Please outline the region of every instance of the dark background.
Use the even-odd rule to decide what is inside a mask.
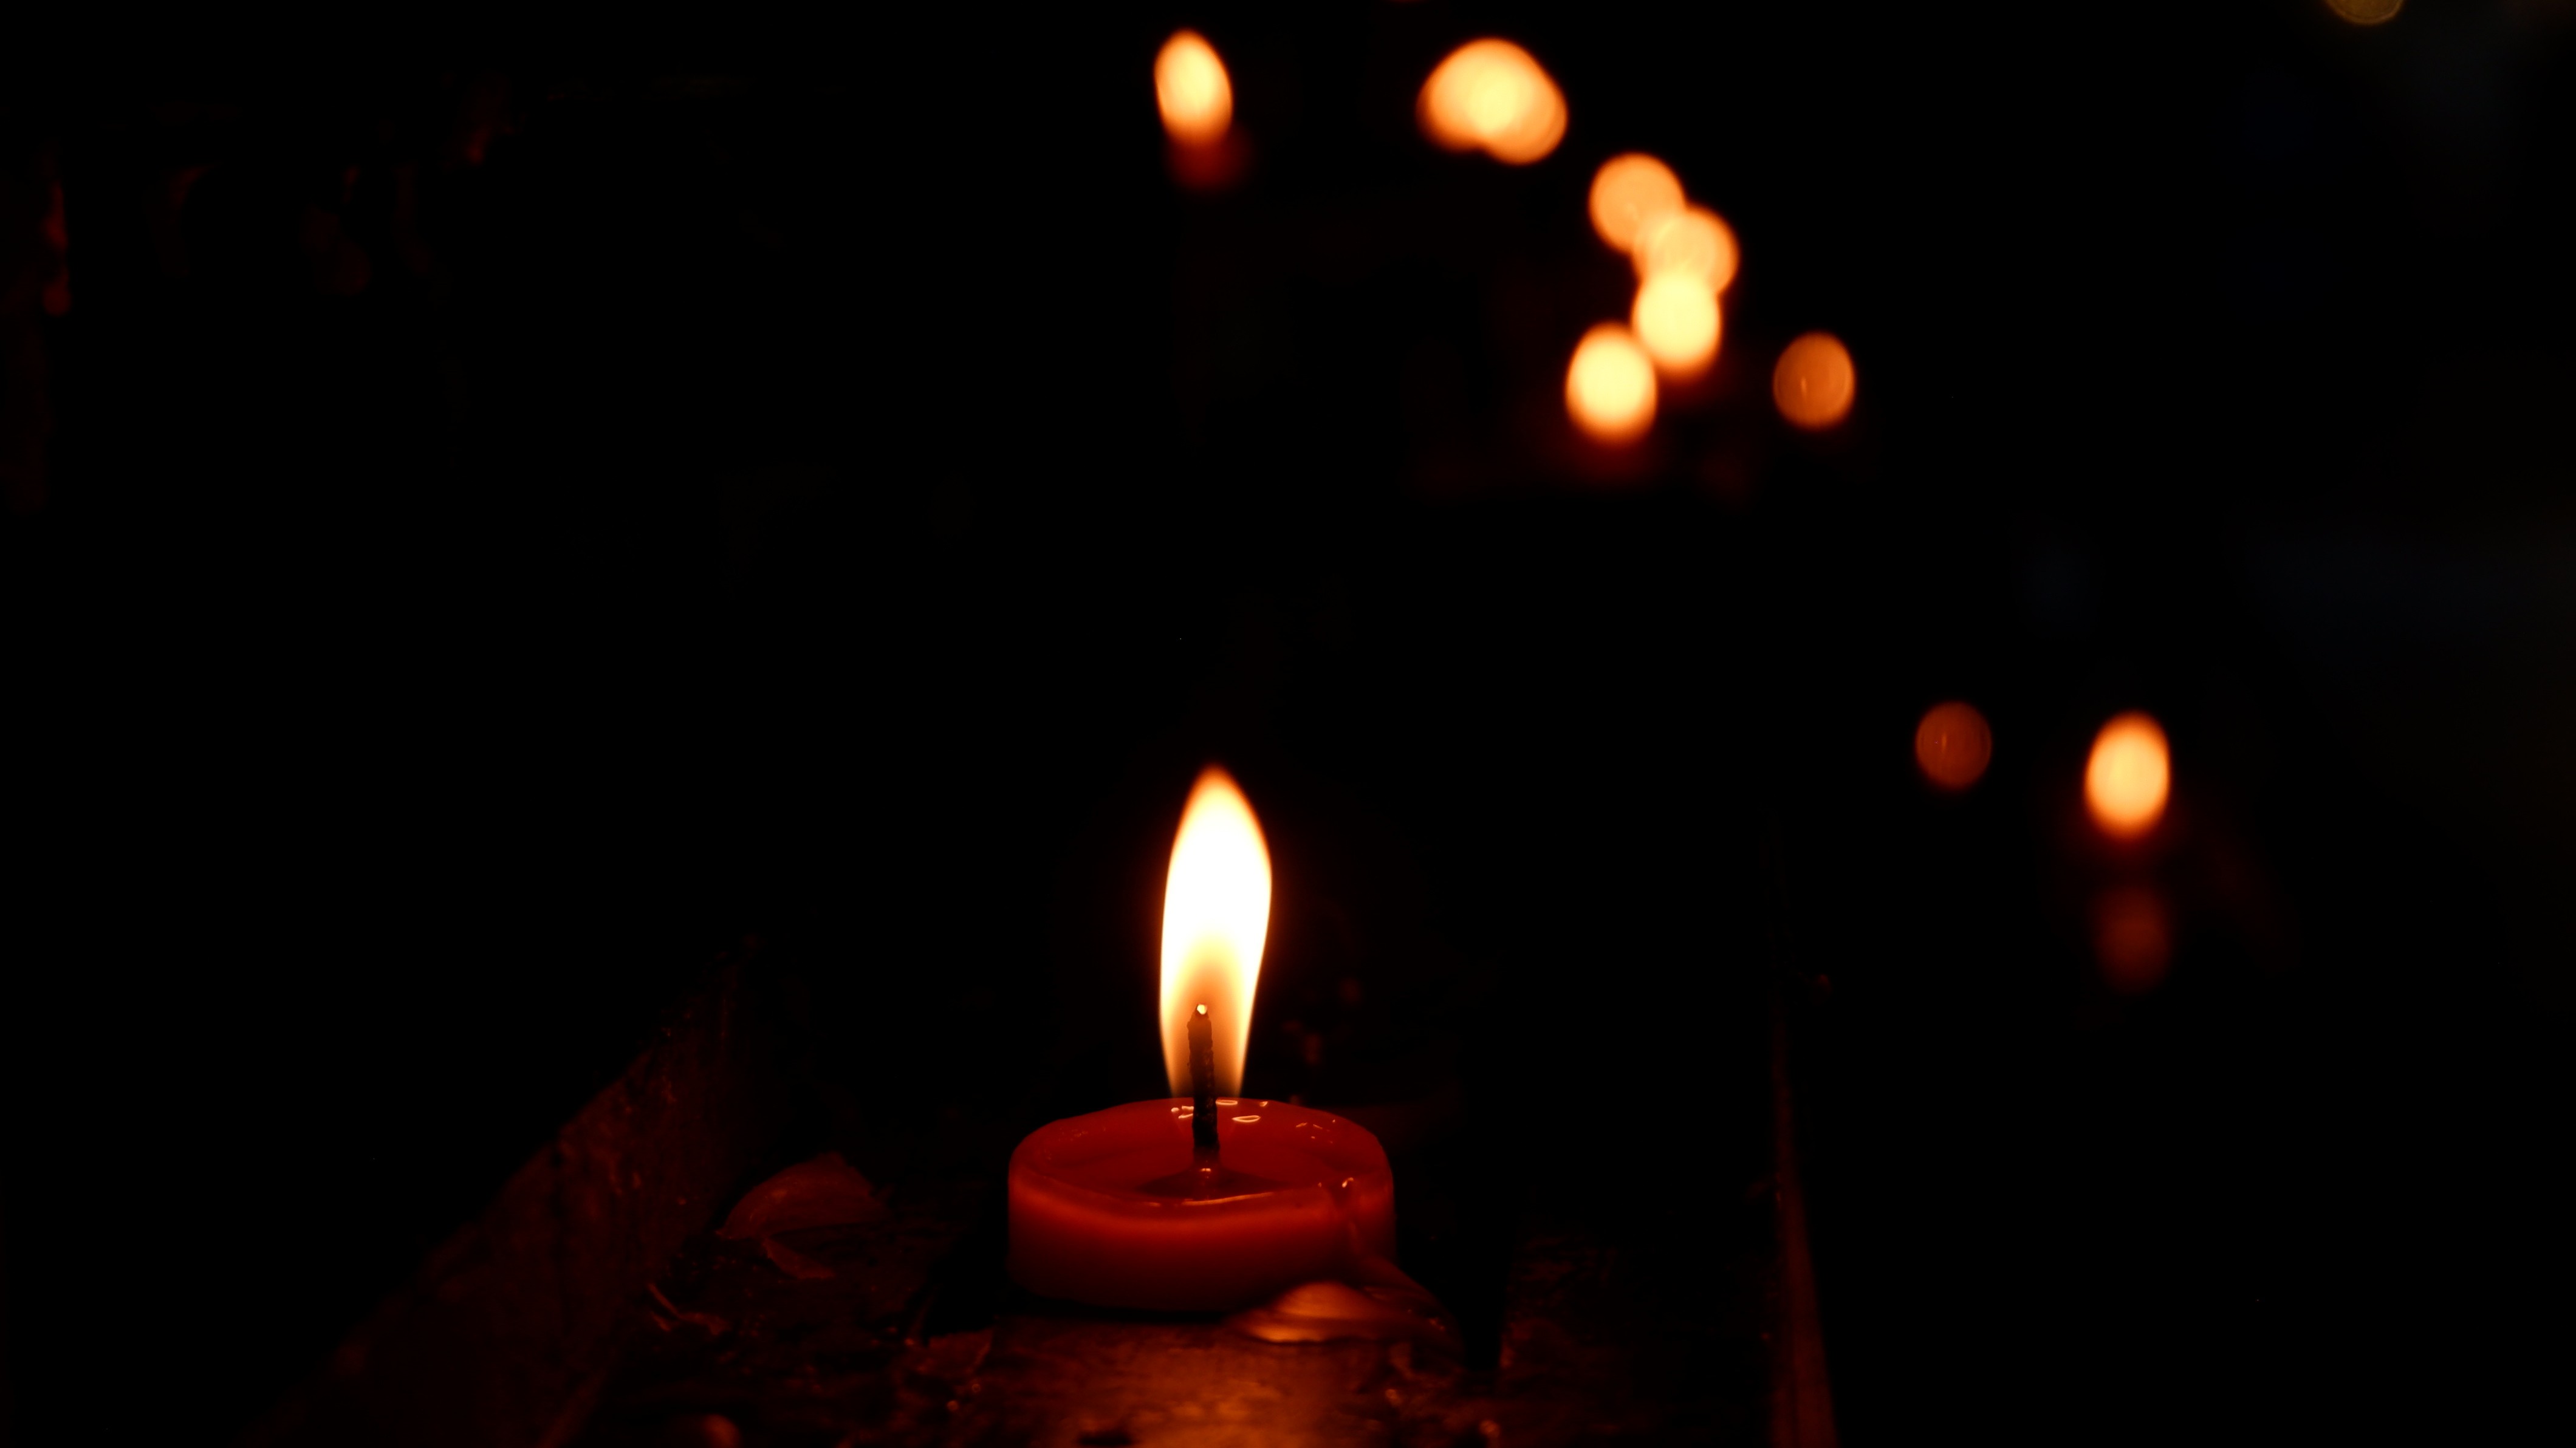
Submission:
[[[6,71],[13,276],[51,180],[65,197],[69,310],[11,299],[10,344],[41,343],[53,424],[37,485],[15,473],[3,542],[7,1377],[24,1442],[206,1440],[248,1423],[616,1070],[717,951],[754,932],[791,953],[858,1046],[858,1111],[917,1115],[951,1094],[1035,1114],[1157,1089],[1147,1000],[1162,854],[1191,773],[1225,758],[1270,825],[1282,892],[1251,1087],[1364,1104],[1466,1081],[1493,1122],[1468,1148],[1665,1251],[1698,1221],[1696,1096],[1745,1090],[1744,1025],[1774,977],[1796,998],[1815,1237],[1842,1428],[1857,1445],[1962,1431],[1993,1442],[2299,1441],[2374,1430],[2491,1443],[2563,1430],[2565,1156],[2576,658],[2576,8],[2425,0],[2367,31],[2306,0],[2197,6],[1498,7],[1426,3],[895,19],[830,33],[691,24],[549,35],[491,25],[222,57],[163,38],[21,49]],[[1623,464],[1564,435],[1562,360],[1629,287],[1583,218],[1591,167],[1631,147],[1661,154],[1744,242],[1718,377]],[[1448,47],[1487,32],[1528,44],[1569,97],[1565,144],[1524,170],[1433,151],[1412,129],[1412,92]],[[1147,73],[1156,44],[1187,22],[1228,58],[1254,166],[1232,192],[1193,196],[1166,174]],[[2087,842],[2075,790],[2092,730],[2118,709],[2153,709],[2175,741],[2176,811],[2156,851],[2117,858]],[[2096,891],[2123,879],[2163,890],[2179,931],[2171,973],[2142,995],[2100,981],[2085,924]],[[1849,342],[1862,379],[1851,423],[1811,440],[1769,415],[1768,360],[1816,326]],[[1994,721],[1995,767],[1964,799],[1935,798],[1912,772],[1913,720],[1958,696]]]

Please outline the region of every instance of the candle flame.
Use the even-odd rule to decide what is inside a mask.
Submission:
[[[1167,133],[1182,146],[1208,146],[1220,140],[1230,127],[1233,105],[1230,81],[1224,64],[1212,46],[1196,32],[1184,29],[1175,33],[1160,50],[1154,68],[1158,104]]]
[[[1671,169],[1655,157],[1641,153],[1627,153],[1605,162],[1597,171],[1589,195],[1589,209],[1594,228],[1606,244],[1621,252],[1631,251],[1645,227],[1682,212],[1686,204],[1683,189]]]
[[[1248,801],[1224,769],[1211,765],[1200,775],[1187,802],[1173,848],[1166,889],[1161,950],[1160,1022],[1172,1094],[1192,1095],[1189,1022],[1196,1009],[1210,1016],[1219,1095],[1239,1095],[1251,1026],[1251,1013],[1270,912],[1272,874],[1264,836]]]
[[[1856,388],[1856,372],[1849,352],[1840,341],[1827,333],[1815,332],[1800,336],[1784,350],[1774,370],[1774,399],[1782,415],[1795,426],[1812,431],[1826,430],[1841,422],[1851,410]]]
[[[1463,151],[1481,148],[1506,164],[1530,164],[1551,153],[1565,133],[1567,114],[1562,94],[1542,67],[1521,46],[1491,38],[1474,41],[1451,53],[1431,74],[1418,99],[1418,116],[1427,135],[1447,149]]]
[[[2115,838],[2134,838],[2150,831],[2163,814],[2170,790],[2170,758],[2165,734],[2153,717],[2134,711],[2110,720],[2098,735],[2087,763],[2085,791],[2088,806],[2099,827]]]
[[[1579,343],[1568,369],[1566,392],[1568,411],[1579,427],[1597,442],[1612,446],[1624,445],[1645,433],[1653,422],[1656,404],[1655,371],[1648,353],[1627,328],[1606,322],[1590,329]]]

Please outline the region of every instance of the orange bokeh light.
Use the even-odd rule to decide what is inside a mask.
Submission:
[[[1482,39],[1461,47],[1441,62],[1426,82],[1418,100],[1418,117],[1427,136],[1452,151],[1480,149],[1509,164],[1529,164],[1551,153],[1564,134],[1568,114],[1561,93],[1542,67],[1521,47],[1498,39]]]
[[[1652,219],[1640,227],[1631,252],[1640,278],[1678,272],[1696,277],[1712,292],[1723,292],[1737,274],[1739,251],[1732,230],[1714,213],[1702,207],[1686,206]]]
[[[1154,69],[1156,92],[1162,120],[1171,139],[1184,146],[1204,146],[1220,140],[1230,127],[1233,104],[1230,81],[1223,63],[1211,45],[1196,32],[1184,29],[1171,36],[1158,53]]]
[[[1567,373],[1566,396],[1569,413],[1583,431],[1598,442],[1615,445],[1636,439],[1652,425],[1656,404],[1655,372],[1649,355],[1625,326],[1604,322],[1587,331],[1575,350]]]
[[[1925,776],[1935,785],[1948,791],[1963,791],[1980,779],[1991,759],[1992,739],[1989,727],[1981,713],[1966,702],[1954,701],[1934,705],[1919,722],[1914,743],[1916,759]]]
[[[2382,24],[2394,19],[2403,7],[2404,0],[2328,0],[2329,7],[2341,18],[2353,24],[2367,27]]]
[[[1598,169],[1590,191],[1589,211],[1597,233],[1612,247],[1623,252],[1631,251],[1645,226],[1681,212],[1687,203],[1680,183],[1669,167],[1654,157],[1639,152],[1613,157]]]
[[[1856,392],[1856,372],[1848,350],[1832,335],[1816,331],[1797,338],[1783,352],[1774,370],[1774,400],[1785,419],[1802,428],[1819,431],[1836,425],[1849,414]]]
[[[2171,961],[2173,932],[2170,913],[2162,896],[2150,886],[2126,886],[2104,891],[2094,902],[2092,923],[2096,958],[2105,983],[2123,994],[2138,994],[2150,989],[2163,980]]]
[[[1658,368],[1670,377],[1685,380],[1704,372],[1717,353],[1723,321],[1714,295],[1694,277],[1674,273],[1651,277],[1640,286],[1632,310],[1632,324],[1638,340]]]
[[[2166,808],[2171,780],[2169,751],[2165,734],[2152,717],[2139,711],[2116,716],[2103,727],[2094,742],[2085,773],[2085,797],[2095,823],[2115,838],[2134,838],[2152,830]]]

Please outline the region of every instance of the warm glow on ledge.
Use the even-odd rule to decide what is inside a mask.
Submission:
[[[2395,18],[2402,8],[2404,0],[2328,0],[2329,7],[2341,18],[2353,24],[2367,27],[2382,24]]]
[[[1566,393],[1569,413],[1578,426],[1596,441],[1613,446],[1629,442],[1646,432],[1653,422],[1657,398],[1654,368],[1647,352],[1628,328],[1605,322],[1590,329],[1577,346],[1568,370]]]
[[[1918,764],[1928,780],[1942,789],[1955,792],[1965,790],[1981,778],[1991,758],[1992,740],[1990,729],[1981,713],[1965,702],[1952,701],[1936,705],[1922,717],[1915,736],[1915,751]]]
[[[1568,115],[1561,92],[1537,62],[1521,47],[1498,39],[1481,39],[1461,47],[1441,62],[1426,82],[1418,100],[1418,117],[1427,136],[1447,149],[1462,151],[1480,149],[1509,164],[1531,164],[1552,152],[1564,134]]]
[[[1204,146],[1220,140],[1230,127],[1233,104],[1230,81],[1224,65],[1212,46],[1196,32],[1185,29],[1175,33],[1162,47],[1154,66],[1156,93],[1162,119],[1171,140],[1185,146]]]
[[[1650,277],[1639,289],[1632,311],[1632,324],[1637,337],[1658,368],[1667,375],[1684,381],[1705,371],[1717,353],[1723,321],[1714,295],[1695,278],[1678,273]]]
[[[1167,881],[1160,963],[1160,1026],[1172,1094],[1192,1094],[1188,1023],[1198,1004],[1209,1007],[1219,1092],[1232,1097],[1241,1091],[1253,1004],[1270,911],[1272,876],[1265,840],[1247,800],[1224,769],[1211,765],[1200,775],[1187,802],[1173,848]]]
[[[1815,332],[1799,337],[1784,350],[1776,366],[1773,380],[1775,402],[1783,416],[1794,425],[1810,430],[1823,430],[1838,424],[1849,414],[1856,392],[1856,371],[1847,348],[1829,333]]]
[[[2164,813],[2170,789],[2170,759],[2165,733],[2152,717],[2139,711],[2118,716],[2105,725],[2094,742],[2085,773],[2085,798],[2092,817],[2105,832],[2117,838],[2134,838],[2152,829]]]
[[[1680,213],[1686,204],[1682,186],[1670,168],[1653,156],[1631,152],[1606,161],[1597,172],[1589,194],[1589,210],[1593,225],[1603,241],[1620,252],[1631,251],[1644,227]]]
[[[1739,264],[1738,246],[1730,228],[1714,213],[1702,207],[1686,206],[1647,222],[1638,233],[1631,253],[1641,280],[1673,272],[1694,276],[1713,293],[1724,291],[1734,278]]]

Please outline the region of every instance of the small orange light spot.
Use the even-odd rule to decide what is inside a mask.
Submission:
[[[1445,148],[1462,151],[1480,148],[1508,164],[1529,164],[1551,153],[1564,134],[1567,118],[1563,96],[1549,76],[1524,49],[1500,39],[1481,39],[1461,47],[1440,63],[1426,82],[1418,100],[1418,117],[1426,135]]]
[[[2116,838],[2134,838],[2153,828],[2164,812],[2170,789],[2170,759],[2165,733],[2152,717],[2139,711],[2116,716],[2098,733],[2085,770],[2085,794],[2089,810],[2100,828]]]
[[[1653,156],[1631,153],[1612,158],[1598,169],[1590,191],[1589,210],[1596,231],[1607,244],[1623,253],[1631,250],[1643,228],[1681,212],[1686,204],[1683,189],[1671,169]]]
[[[1600,443],[1616,445],[1631,441],[1651,427],[1656,405],[1655,371],[1648,354],[1626,327],[1604,322],[1587,331],[1575,350],[1567,375],[1566,394],[1569,413],[1583,431]]]
[[[2151,887],[2131,886],[2106,890],[2095,900],[2092,914],[2095,952],[2105,983],[2124,994],[2140,994],[2160,983],[2169,968],[2172,950],[2172,926],[2169,912],[2161,895]]]
[[[1686,380],[1704,372],[1717,353],[1723,321],[1714,295],[1693,277],[1673,272],[1649,278],[1639,289],[1632,311],[1632,324],[1637,337],[1657,367],[1669,376]]]
[[[1953,701],[1936,705],[1924,715],[1915,734],[1915,753],[1919,765],[1932,784],[1949,791],[1963,791],[1980,779],[1991,758],[1992,739],[1988,724],[1978,710],[1964,702]]]
[[[1214,48],[1196,32],[1184,29],[1171,36],[1158,54],[1154,69],[1156,92],[1162,120],[1171,139],[1184,146],[1205,146],[1222,138],[1230,126],[1233,106],[1230,79]]]
[[[2375,26],[2394,19],[2403,7],[2404,0],[2328,0],[2329,7],[2342,19],[2359,26]]]
[[[1849,353],[1838,339],[1820,331],[1799,337],[1784,350],[1774,370],[1774,400],[1787,421],[1813,431],[1829,428],[1843,420],[1851,410],[1856,390],[1856,373]]]
[[[1740,259],[1734,234],[1716,214],[1698,206],[1688,206],[1654,219],[1640,228],[1633,247],[1633,260],[1641,279],[1678,271],[1696,277],[1712,292],[1723,292],[1734,278]]]

